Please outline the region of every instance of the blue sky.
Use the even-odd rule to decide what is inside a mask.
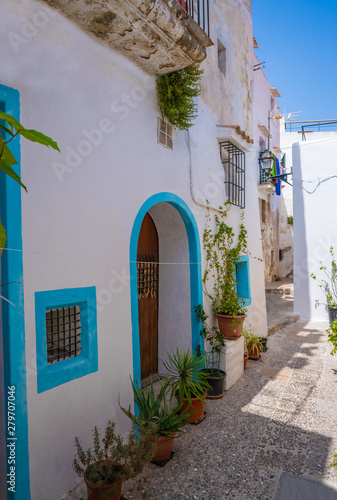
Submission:
[[[307,0],[252,0],[253,22],[253,31],[259,46],[255,51],[260,61],[266,61],[264,70],[272,87],[277,87],[282,97],[278,99],[281,113],[286,113],[292,111],[303,111],[297,119],[304,120],[337,119],[337,0],[323,0],[319,1]]]

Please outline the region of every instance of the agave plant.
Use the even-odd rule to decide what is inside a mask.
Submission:
[[[203,371],[205,366],[205,361],[203,357],[193,353],[189,350],[185,350],[182,348],[168,354],[168,360],[163,363],[168,373],[168,382],[171,386],[171,398],[176,395],[178,400],[178,405],[182,406],[185,397],[190,405],[192,402],[192,398],[197,398],[202,401],[207,390],[211,388],[207,381],[205,372]]]
[[[142,389],[138,386],[138,383],[134,384],[131,379],[135,402],[138,408],[139,415],[133,414],[130,409],[121,408],[124,413],[132,420],[133,424],[141,428],[151,422],[157,425],[157,430],[156,435],[161,436],[174,437],[176,432],[181,432],[181,430],[186,424],[186,418],[192,414],[184,412],[180,414],[178,413],[181,407],[178,403],[171,409],[167,395],[169,382],[167,378],[163,384],[160,380],[161,387],[160,391],[156,396],[152,382],[149,386]]]

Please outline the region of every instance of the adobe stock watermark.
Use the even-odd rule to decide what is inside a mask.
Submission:
[[[79,140],[76,146],[66,146],[65,151],[65,157],[63,162],[56,161],[52,162],[52,167],[59,182],[63,182],[65,174],[70,174],[80,166],[85,158],[91,155],[94,149],[100,146],[106,137],[110,135],[116,130],[116,126],[111,118],[105,117],[100,120],[97,127],[90,130],[84,129],[81,133],[83,138]],[[110,108],[111,112],[117,117],[119,121],[124,121],[130,116],[131,112],[139,106],[139,104],[145,100],[149,91],[155,89],[155,82],[153,78],[149,76],[145,76],[142,81],[142,85],[138,85],[132,88],[129,94],[124,93],[118,98],[112,101]]]
[[[9,32],[7,36],[12,47],[15,53],[18,54],[19,52],[19,48],[21,45],[25,45],[35,38],[41,29],[45,28],[51,19],[57,15],[57,11],[52,10],[45,7],[42,4],[40,10],[36,11],[30,18],[23,22],[19,33]]]

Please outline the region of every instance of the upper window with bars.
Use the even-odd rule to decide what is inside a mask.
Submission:
[[[229,141],[220,142],[220,154],[222,163],[224,168],[225,180],[225,192],[229,202],[232,204],[245,209],[245,154],[239,148]]]
[[[39,393],[88,374],[97,371],[98,367],[97,346],[97,320],[96,287],[86,287],[85,288],[65,289],[35,292],[35,300],[37,363],[37,388]]]

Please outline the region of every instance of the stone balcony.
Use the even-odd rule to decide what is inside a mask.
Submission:
[[[78,0],[74,1],[64,0],[43,0],[56,9],[88,33],[100,39],[103,43],[120,52],[133,61],[148,73],[154,75],[167,73],[181,69],[196,62],[200,62],[206,58],[206,48],[214,44],[199,25],[176,0]]]

